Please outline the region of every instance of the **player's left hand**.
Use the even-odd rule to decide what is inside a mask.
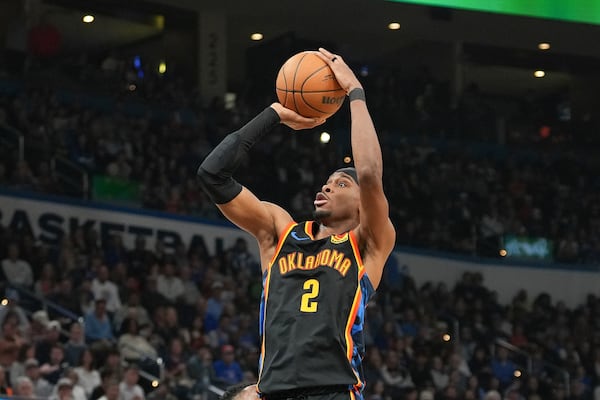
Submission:
[[[302,116],[294,111],[285,107],[279,103],[273,103],[271,106],[277,113],[279,115],[281,123],[286,125],[291,128],[295,130],[311,129],[324,123],[327,120],[323,118],[309,118]]]

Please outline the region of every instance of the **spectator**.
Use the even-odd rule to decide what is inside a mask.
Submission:
[[[121,333],[118,339],[118,347],[123,358],[129,362],[138,362],[142,359],[146,358],[155,359],[157,356],[157,350],[149,343],[147,339],[139,334],[138,323],[136,319],[132,317],[128,317],[123,321]]]
[[[81,355],[86,348],[85,341],[83,333],[83,328],[79,322],[73,322],[70,327],[69,332],[69,338],[67,342],[64,347],[65,355],[65,359],[68,364],[72,366],[78,365],[81,358]]]
[[[127,297],[127,304],[116,312],[113,318],[114,326],[117,331],[121,331],[123,322],[127,318],[131,318],[135,319],[140,329],[150,329],[152,324],[147,311],[141,304],[141,299],[138,291],[131,291]]]
[[[241,382],[243,378],[243,372],[239,364],[235,359],[235,350],[233,346],[229,345],[223,345],[221,348],[221,358],[214,361],[213,366],[216,378],[226,385],[232,385]]]
[[[106,388],[104,394],[97,399],[100,400],[125,400],[121,395],[120,388],[120,384],[118,380],[113,378],[109,378],[106,383]],[[143,395],[142,398],[143,400]]]
[[[56,385],[59,380],[64,374],[66,370],[69,366],[65,359],[64,348],[60,343],[57,343],[52,346],[50,354],[50,358],[48,362],[43,364],[40,368],[40,372],[43,378],[53,385]]]
[[[209,347],[203,346],[198,348],[195,354],[187,361],[187,373],[194,383],[192,390],[192,394],[200,394],[208,389],[207,385],[215,382],[216,374],[213,365],[213,357]]]
[[[31,380],[33,387],[34,392],[36,397],[44,398],[48,398],[51,394],[53,389],[53,385],[51,384],[41,376],[41,374],[38,361],[34,359],[30,359],[25,362],[25,373],[27,377]]]
[[[20,346],[18,357],[17,360],[10,365],[8,372],[9,377],[11,386],[16,390],[16,379],[21,376],[25,376],[25,361],[31,358],[35,358],[35,347],[30,343],[26,343]]]
[[[51,355],[52,348],[56,345],[60,344],[61,329],[61,325],[59,321],[53,320],[48,323],[45,337],[37,343],[35,352],[36,358],[41,364],[49,363]]]
[[[514,377],[514,372],[516,369],[515,365],[509,358],[508,350],[506,348],[498,346],[496,350],[496,356],[492,359],[491,364],[491,369],[493,374],[499,381],[502,388],[506,388],[512,381]]]
[[[91,288],[94,298],[103,298],[106,303],[106,311],[111,315],[121,308],[122,306],[118,288],[116,284],[109,279],[109,271],[107,265],[100,265],[97,278],[93,279]]]
[[[2,334],[0,337],[0,365],[10,365],[17,360],[20,348],[26,341],[20,336],[17,329],[18,325],[18,319],[17,315],[13,313],[9,313],[4,319],[2,323]]]
[[[157,282],[157,291],[172,304],[176,303],[184,295],[184,286],[180,278],[175,275],[175,268],[173,263],[169,260],[164,265],[162,274],[158,275]]]
[[[85,315],[85,325],[86,329],[85,331],[86,341],[90,343],[101,342],[107,344],[114,341],[114,337],[110,320],[106,310],[107,301],[103,298],[95,298],[95,307],[93,311]]]
[[[49,300],[68,311],[76,315],[80,315],[82,311],[81,305],[77,293],[73,289],[73,278],[65,275],[59,282],[57,286],[57,290],[48,297]],[[55,318],[58,316],[51,313]]]
[[[32,381],[26,376],[20,376],[15,378],[15,386],[14,395],[24,400],[34,400],[36,396],[34,392],[34,387]]]
[[[31,266],[28,262],[19,257],[19,247],[18,243],[10,243],[8,246],[8,257],[2,260],[2,271],[8,283],[12,285],[22,286],[31,290],[33,283],[33,274]]]
[[[30,331],[30,323],[25,311],[20,304],[20,296],[17,290],[11,289],[6,289],[6,298],[8,301],[8,305],[0,307],[0,325],[9,315],[13,318],[16,317],[18,321],[17,326],[18,333],[26,339],[29,339]]]
[[[35,281],[34,289],[35,293],[41,296],[47,297],[53,293],[55,289],[55,285],[57,284],[56,277],[54,266],[52,263],[46,262],[48,263],[44,263],[39,279]]]
[[[80,356],[80,360],[74,370],[78,377],[78,382],[84,390],[85,396],[90,397],[94,389],[101,384],[101,378],[99,373],[94,364],[94,355],[90,349],[84,349]]]
[[[138,383],[139,377],[139,372],[138,367],[134,364],[130,364],[125,370],[123,380],[119,384],[119,398],[122,400],[144,400],[145,396],[144,390],[142,388]]]
[[[56,394],[51,396],[49,400],[78,400],[73,395],[73,385],[72,381],[68,378],[61,378],[56,385]]]

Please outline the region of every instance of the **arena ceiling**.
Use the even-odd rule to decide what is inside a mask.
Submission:
[[[39,2],[43,14],[62,31],[65,49],[72,51],[93,48],[100,49],[115,46],[123,46],[152,38],[162,32],[156,25],[156,15],[164,16],[165,29],[195,29],[198,12],[218,12],[227,16],[227,31],[228,63],[232,71],[244,65],[246,50],[258,44],[249,40],[249,35],[254,32],[262,32],[266,41],[292,32],[296,37],[316,42],[333,43],[338,51],[347,58],[363,62],[400,63],[424,46],[434,44],[462,43],[474,65],[493,66],[501,73],[523,75],[520,79],[530,79],[529,71],[540,65],[555,71],[555,82],[562,82],[569,73],[589,73],[599,70],[600,47],[594,45],[600,38],[600,26],[460,10],[441,9],[381,0],[305,0],[298,2],[275,0],[248,1],[236,0],[206,1],[184,0],[153,0],[124,2],[115,0],[44,0]],[[87,12],[99,15],[94,26],[82,26],[81,15]],[[552,48],[543,54],[537,48],[538,42],[551,42]],[[387,30],[387,24],[392,21],[401,23],[401,29],[396,31]],[[552,79],[548,79],[546,84],[552,84]]]

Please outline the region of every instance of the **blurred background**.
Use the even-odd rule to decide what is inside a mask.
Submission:
[[[274,82],[279,68],[293,53],[324,47],[342,56],[361,79],[384,152],[384,182],[398,244],[386,267],[384,282],[369,307],[365,369],[367,399],[600,399],[600,190],[598,91],[600,87],[600,4],[597,0],[516,2],[482,2],[466,0],[370,0],[279,2],[160,0],[147,1],[3,0],[0,4],[0,280],[4,297],[0,306],[0,393],[21,398],[97,398],[110,391],[156,399],[214,399],[231,383],[256,381],[258,305],[261,287],[256,244],[252,238],[228,224],[199,188],[194,175],[199,164],[217,143],[275,100]],[[310,218],[314,196],[331,171],[352,162],[349,144],[349,112],[347,102],[323,127],[296,134],[281,126],[253,149],[237,176],[261,198],[283,205],[296,219]]]

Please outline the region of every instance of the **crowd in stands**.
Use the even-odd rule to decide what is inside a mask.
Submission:
[[[505,235],[547,238],[553,243],[554,259],[559,262],[597,264],[600,259],[600,225],[597,193],[600,168],[595,157],[541,146],[529,151],[519,147],[499,147],[489,134],[480,136],[491,141],[487,146],[463,140],[456,146],[432,138],[448,135],[455,129],[445,87],[424,70],[416,79],[398,81],[394,76],[365,79],[372,104],[371,108],[384,146],[385,184],[400,245],[483,256],[498,256]],[[54,157],[61,156],[73,161],[91,175],[104,175],[137,185],[140,195],[135,200],[140,206],[174,213],[212,218],[223,218],[197,185],[195,173],[199,163],[226,134],[234,130],[273,100],[273,94],[250,99],[242,93],[235,105],[228,107],[217,99],[207,107],[199,107],[195,92],[186,92],[180,80],[160,82],[150,76],[140,79],[119,60],[114,69],[99,68],[97,73],[106,78],[115,73],[121,83],[130,80],[138,85],[134,94],[116,93],[103,108],[84,99],[90,94],[67,95],[59,89],[35,84],[0,94],[0,126],[21,132],[25,139],[25,158],[5,145],[0,164],[0,186],[56,194],[73,194],[51,165]],[[241,182],[250,187],[261,197],[281,204],[299,217],[311,214],[314,195],[331,171],[341,166],[347,153],[347,110],[341,110],[327,126],[334,131],[333,142],[320,144],[318,132],[290,136],[283,127],[259,143],[236,175]],[[495,114],[475,86],[464,93],[463,106],[453,113],[469,115],[459,126],[465,131],[494,132]],[[133,111],[131,98],[162,106],[160,113],[149,106],[145,112]],[[526,129],[530,137],[538,137],[532,121],[517,123],[510,132]],[[542,121],[543,110],[535,111],[528,98],[525,109]],[[160,102],[156,93],[160,88],[168,99],[177,98],[181,101]],[[524,111],[518,111],[516,121],[522,121]],[[417,139],[410,135],[402,136],[404,132],[419,133]],[[146,86],[152,88],[148,94],[141,89]]]
[[[166,255],[159,241],[151,246],[140,236],[133,248],[126,248],[117,235],[108,243],[99,243],[95,232],[79,229],[64,237],[57,249],[34,240],[29,233],[3,227],[0,233],[0,273],[6,300],[0,307],[0,392],[29,398],[76,399],[212,399],[208,385],[224,388],[239,382],[256,382],[259,353],[258,318],[261,283],[259,266],[242,238],[219,254],[209,254],[201,241],[189,249],[180,245],[175,253]],[[571,309],[545,293],[531,299],[523,289],[507,304],[500,304],[495,293],[487,289],[480,274],[468,272],[453,286],[431,281],[417,287],[412,279],[389,266],[378,293],[369,305],[366,326],[367,354],[364,361],[367,400],[422,399],[543,399],[600,400],[600,297],[590,294],[585,303]],[[157,388],[151,384],[154,376],[161,380]]]
[[[240,381],[255,382],[259,355],[258,318],[261,285],[259,268],[243,239],[221,253],[211,255],[201,243],[166,254],[162,242],[148,244],[141,236],[133,248],[126,248],[118,234],[103,244],[95,231],[79,228],[63,237],[58,247],[45,246],[30,234],[4,226],[0,232],[0,280],[7,301],[0,306],[0,392],[29,398],[84,399],[212,399],[206,390],[210,384],[223,388]],[[472,141],[481,130],[482,137],[496,142],[494,111],[485,104],[476,87],[470,87],[456,113],[449,109],[447,92],[425,72],[415,79],[398,80],[393,78],[367,80],[367,93],[384,146],[385,184],[400,245],[483,256],[497,256],[504,234],[548,238],[555,243],[554,259],[561,262],[597,264],[600,260],[599,166],[596,159],[541,143],[536,152],[498,146],[452,145],[434,138],[457,137],[456,126],[463,127]],[[522,290],[510,304],[500,304],[477,274],[468,273],[453,288],[434,281],[417,287],[408,275],[386,280],[369,307],[365,369],[367,399],[449,399],[600,400],[600,298],[590,294],[586,302],[572,309],[544,294],[532,299]],[[107,58],[99,70],[83,68],[82,82],[93,74],[117,82],[115,96],[101,105],[89,100],[90,93],[79,94],[36,83],[0,90],[0,131],[19,132],[26,138],[24,159],[9,146],[0,145],[0,188],[68,195],[73,192],[52,167],[52,159],[61,155],[91,174],[102,174],[141,185],[140,206],[172,213],[222,218],[195,181],[196,167],[213,146],[274,99],[242,95],[231,109],[220,100],[200,108],[195,93],[187,93],[182,82],[142,78],[120,61]],[[292,135],[283,127],[259,142],[236,176],[262,198],[284,205],[299,219],[311,214],[314,193],[347,154],[347,119],[343,110],[329,121],[334,134],[331,144],[320,144],[317,132]],[[162,110],[132,107],[133,99],[161,105]],[[536,125],[526,119],[518,124],[537,138]],[[46,298],[59,308],[44,306],[28,293]],[[160,386],[153,388],[151,376],[161,376]],[[524,143],[514,129],[508,139]],[[532,355],[527,361],[522,358],[515,348]]]

